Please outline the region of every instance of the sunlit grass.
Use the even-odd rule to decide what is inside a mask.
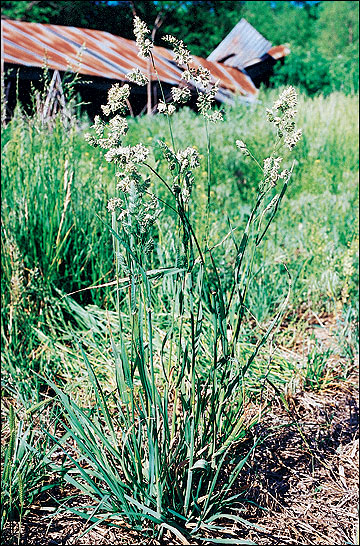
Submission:
[[[119,301],[122,324],[119,331],[113,251],[105,210],[108,197],[115,193],[114,168],[83,141],[84,122],[75,122],[72,128],[65,130],[59,119],[52,129],[37,126],[35,119],[26,119],[19,112],[3,130],[2,254],[2,332],[5,393],[27,409],[44,398],[50,386],[42,379],[45,375],[62,401],[62,410],[71,428],[60,442],[66,450],[67,437],[73,437],[88,465],[93,465],[94,476],[80,472],[80,480],[69,482],[103,502],[102,511],[106,518],[128,503],[128,516],[134,525],[139,524],[138,511],[143,511],[160,527],[170,519],[178,531],[185,516],[192,525],[199,510],[198,496],[206,506],[204,512],[211,528],[211,515],[226,505],[225,493],[220,491],[211,510],[209,497],[215,489],[215,482],[205,483],[209,429],[206,422],[214,418],[225,435],[229,433],[220,415],[202,412],[210,398],[192,398],[197,405],[196,422],[205,435],[196,445],[200,456],[189,465],[189,455],[197,442],[186,401],[192,380],[180,391],[170,362],[178,362],[184,376],[187,365],[183,345],[172,342],[179,334],[180,298],[194,298],[190,285],[177,286],[176,253],[175,234],[179,219],[171,214],[162,216],[155,237],[155,251],[148,268],[155,272],[149,283],[151,290],[144,295],[142,310],[153,307],[153,368],[158,396],[170,399],[168,407],[162,403],[158,418],[163,427],[167,410],[170,424],[158,468],[161,473],[173,455],[166,442],[183,442],[174,455],[179,465],[179,491],[172,492],[176,515],[161,508],[154,478],[150,489],[144,494],[138,463],[131,460],[131,449],[117,450],[118,432],[126,426],[125,393],[130,383],[136,392],[148,382],[136,371],[131,379],[121,378],[121,365],[129,356],[135,333],[143,335],[128,313],[129,281],[120,279]],[[343,336],[352,340],[343,345],[351,348],[353,335],[348,333],[356,311],[357,281],[356,256],[358,241],[357,204],[358,192],[357,125],[358,97],[335,93],[326,98],[300,96],[299,123],[305,136],[294,152],[294,174],[275,222],[271,225],[249,278],[246,315],[233,356],[234,362],[225,381],[231,381],[250,358],[288,292],[288,276],[281,262],[285,263],[292,277],[292,290],[284,318],[294,324],[301,309],[323,310],[344,320]],[[190,141],[199,149],[201,166],[195,173],[191,221],[198,224],[198,241],[207,241],[219,271],[219,279],[209,276],[209,286],[220,282],[225,294],[231,286],[236,257],[230,227],[238,241],[250,216],[260,178],[252,162],[240,155],[233,144],[237,138],[245,141],[256,157],[268,156],[273,132],[264,117],[264,108],[271,105],[278,92],[261,93],[259,104],[224,109],[226,121],[210,132],[212,180],[208,235],[203,219],[207,209],[206,135],[200,118],[185,107],[173,116],[173,131],[178,148],[186,148]],[[332,376],[326,365],[327,351],[321,348],[300,362],[271,345],[261,348],[233,400],[233,411],[245,416],[229,443],[242,440],[263,410],[262,406],[248,419],[246,409],[250,400],[262,404],[265,385],[272,385],[286,393],[289,383],[320,390]],[[151,160],[162,176],[168,176],[156,141],[168,131],[167,120],[160,116],[129,119],[128,144],[143,142],[151,148]],[[214,357],[214,321],[218,320],[211,297],[203,303],[201,319],[213,325],[203,330],[199,349],[202,357],[197,366],[197,381],[207,381]],[[137,496],[149,499],[136,506],[134,497],[124,499],[116,483],[125,478],[118,468],[132,468],[138,480]],[[153,438],[154,430],[149,425],[132,434],[132,446],[142,446]],[[136,396],[133,400],[134,418],[147,413],[150,402]],[[191,339],[190,303],[183,313],[182,339]],[[233,476],[245,464],[247,453],[234,457]],[[167,195],[155,177],[149,188],[165,200]],[[177,411],[190,418],[183,430],[174,420]],[[169,470],[164,479],[165,500],[172,485],[173,476]],[[191,480],[196,480],[198,498],[189,497]],[[98,404],[89,412],[98,416],[90,420],[86,409],[94,403],[94,392]],[[223,345],[234,334],[231,329],[221,334]],[[148,333],[143,349],[144,361],[149,358]],[[199,269],[193,280],[195,285],[205,282]],[[219,386],[213,404],[226,395]],[[60,384],[72,397],[71,401],[57,390]],[[175,268],[169,276],[158,272],[165,267]],[[114,362],[114,346],[120,348],[121,357]],[[106,403],[114,418],[113,423],[108,417]],[[149,456],[145,449],[140,455],[144,460]],[[170,387],[164,376],[171,376]],[[32,456],[25,449],[26,461]],[[116,394],[121,379],[123,388]],[[13,466],[14,480],[19,479]],[[88,289],[97,284],[105,287]],[[174,317],[169,311],[174,304]]]

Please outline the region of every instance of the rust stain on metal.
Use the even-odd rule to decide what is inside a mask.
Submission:
[[[286,45],[278,45],[280,46],[275,46],[271,48],[268,52],[268,54],[272,56],[273,58],[277,60],[286,56],[290,54],[290,48]]]
[[[4,63],[38,67],[44,66],[46,60],[47,67],[61,71],[72,70],[84,75],[95,76],[121,81],[127,81],[126,74],[136,67],[148,74],[148,60],[137,57],[138,50],[135,42],[111,34],[107,32],[81,28],[8,20],[2,20],[2,28],[4,52]],[[210,70],[215,80],[219,80],[220,88],[217,98],[222,101],[226,101],[230,99],[232,92],[251,97],[256,97],[258,91],[249,77],[238,69],[198,57],[194,57],[194,62]],[[182,68],[176,65],[172,51],[163,47],[155,46],[153,52],[157,72],[151,71],[151,78],[173,85],[181,85],[183,82],[181,78]]]

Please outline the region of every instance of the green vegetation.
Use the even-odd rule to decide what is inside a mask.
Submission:
[[[21,419],[17,420],[14,408],[10,404],[9,411],[8,426],[3,429],[7,442],[2,454],[3,459],[1,480],[2,484],[1,491],[1,527],[3,531],[6,521],[14,519],[20,521],[19,538],[21,534],[21,521],[26,510],[41,493],[52,488],[54,484],[49,482],[49,478],[46,474],[46,468],[53,451],[49,446],[49,438],[31,422],[32,413],[38,408],[33,408],[22,414]],[[46,422],[51,424],[53,416],[47,412]],[[44,482],[47,476],[47,483]]]
[[[59,397],[61,407],[56,410],[68,432],[57,440],[66,449],[66,440],[72,436],[80,452],[71,460],[75,468],[64,478],[101,502],[100,519],[116,513],[121,505],[135,526],[139,509],[165,529],[171,520],[174,533],[182,532],[181,517],[195,517],[196,498],[186,496],[188,479],[195,481],[199,498],[215,485],[204,449],[210,431],[199,422],[208,400],[198,390],[179,392],[179,384],[188,367],[183,347],[177,355],[175,339],[179,333],[170,312],[170,302],[175,302],[175,317],[180,313],[185,300],[199,306],[199,295],[186,280],[179,294],[177,279],[184,275],[176,241],[177,222],[175,213],[162,213],[159,231],[154,232],[155,252],[146,261],[151,289],[151,303],[138,301],[139,310],[153,307],[153,334],[154,368],[159,400],[172,399],[169,408],[160,404],[158,418],[164,423],[164,410],[170,419],[169,439],[157,437],[159,465],[153,480],[162,479],[164,511],[145,500],[158,494],[143,491],[137,465],[131,458],[132,450],[142,450],[155,433],[151,427],[131,432],[131,451],[117,452],[115,435],[117,430],[130,430],[134,411],[146,416],[153,398],[143,383],[145,398],[133,399],[133,409],[122,413],[129,402],[112,394],[119,386],[122,398],[139,389],[144,378],[130,366],[132,347],[127,345],[131,330],[140,336],[145,325],[135,327],[133,313],[126,318],[128,281],[121,281],[118,303],[112,281],[115,277],[113,250],[105,208],[108,197],[114,195],[114,167],[103,160],[101,151],[91,149],[83,138],[86,122],[76,120],[69,131],[57,118],[51,127],[40,126],[36,117],[28,119],[19,110],[3,131],[2,317],[4,396],[18,399],[20,415],[34,404],[48,399],[49,384]],[[281,335],[284,343],[291,343],[303,309],[343,316],[353,330],[357,291],[356,257],[358,222],[356,213],[358,168],[356,146],[358,98],[335,92],[326,98],[300,96],[298,123],[305,135],[291,155],[295,158],[294,174],[275,221],[270,227],[254,260],[248,283],[246,308],[235,357],[240,368],[222,369],[221,374],[232,374],[225,382],[217,377],[214,407],[222,407],[227,396],[240,418],[247,400],[259,397],[266,377],[282,391],[294,382],[318,390],[335,376],[328,366],[328,349],[315,348],[300,367],[266,345],[259,353],[242,380],[241,370],[259,344],[277,309],[282,305],[288,289],[288,276],[282,262],[286,264],[292,278],[292,290],[284,318],[288,326]],[[220,274],[205,281],[215,288],[219,282],[225,295],[231,287],[236,254],[233,238],[239,241],[257,194],[260,177],[256,165],[233,146],[236,138],[244,140],[255,157],[268,157],[274,132],[264,118],[264,110],[276,97],[276,92],[262,93],[259,104],[248,107],[241,104],[225,110],[226,121],[209,130],[213,156],[208,243]],[[198,241],[206,241],[206,224],[203,220],[207,201],[207,147],[203,121],[186,107],[173,116],[172,125],[178,149],[195,140],[200,156],[200,168],[196,170],[192,193],[192,220],[198,227]],[[165,116],[130,119],[127,143],[134,145],[141,141],[152,149],[151,162],[163,177],[169,176],[157,142],[162,135],[169,135]],[[202,360],[194,382],[211,380],[214,326],[201,329]],[[30,506],[32,492],[48,483],[30,486],[28,465],[34,455],[30,432],[23,443],[24,475],[13,469],[14,480],[22,479],[30,489],[30,502],[21,505],[21,514]],[[178,476],[178,487],[171,502],[164,483],[175,478],[162,476],[164,466],[178,465],[183,460],[190,461]],[[204,321],[223,323],[210,299],[194,312],[197,325]],[[354,355],[354,333],[341,337],[348,350],[347,364],[335,374],[346,378]],[[132,473],[127,478],[139,488],[136,495],[130,488],[125,498],[118,486],[122,469]],[[226,498],[219,489],[213,505],[206,503],[208,527]],[[56,475],[62,470],[47,457],[33,465]],[[153,177],[150,188],[164,201],[169,199],[160,181]],[[177,399],[178,411],[191,412],[180,430],[174,420]],[[247,452],[241,451],[234,458],[234,478],[246,460]],[[193,459],[195,425],[204,431],[196,451],[202,454]],[[227,384],[242,383],[241,396],[222,391]],[[90,415],[83,409],[82,400],[91,400],[95,392],[97,403]],[[252,424],[241,419],[235,438],[241,439]],[[196,287],[205,282],[198,264],[192,286]],[[80,454],[87,459],[86,472],[75,463]],[[184,318],[184,339],[190,335],[188,318]],[[122,329],[118,329],[117,305],[121,310]],[[59,387],[72,394],[73,402],[60,392]],[[111,284],[103,288],[79,291],[100,284]],[[3,518],[14,513],[14,508],[5,508]],[[179,517],[166,511],[176,505]],[[129,371],[123,370],[120,363],[129,361]],[[173,350],[174,364],[175,368],[168,362]],[[175,452],[166,449],[179,442]],[[173,383],[162,382],[171,374]],[[106,422],[107,433],[99,425]],[[218,447],[220,460],[225,453]],[[131,289],[142,290],[142,284]]]
[[[182,543],[190,540],[250,544],[254,542],[222,538],[228,521],[254,526],[239,516],[247,496],[237,481],[262,439],[254,428],[276,400],[290,412],[288,400],[302,389],[318,392],[351,376],[356,351],[355,328],[357,311],[358,183],[357,135],[358,96],[338,91],[312,98],[291,88],[261,92],[258,103],[212,110],[216,89],[199,70],[205,92],[198,95],[199,115],[184,107],[173,115],[127,119],[125,115],[129,86],[113,86],[103,109],[107,123],[97,117],[91,130],[86,119],[74,115],[69,122],[56,115],[44,121],[38,111],[27,117],[19,104],[11,121],[2,127],[3,159],[2,226],[2,313],[4,428],[8,442],[3,455],[2,529],[12,520],[19,521],[18,538],[25,517],[41,494],[54,495],[53,501],[70,504],[67,509],[87,520],[87,532],[102,522],[120,527],[125,523],[141,533],[161,539],[165,534]],[[338,322],[337,333],[343,353],[332,365],[333,349],[311,338],[306,351],[296,348],[306,342],[310,316],[322,324],[319,314]],[[135,27],[139,43],[147,33],[140,20]],[[175,55],[188,55],[182,44],[174,42]],[[75,490],[81,497],[78,505],[72,497]],[[224,116],[224,123],[210,124]]]

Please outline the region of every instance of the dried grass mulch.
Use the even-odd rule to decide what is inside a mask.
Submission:
[[[250,518],[265,529],[264,533],[252,532],[248,535],[258,544],[340,545],[356,544],[356,537],[358,517],[359,449],[357,389],[347,383],[342,383],[324,393],[319,394],[304,392],[296,396],[292,401],[290,414],[283,411],[275,411],[268,415],[261,425],[265,433],[277,426],[281,427],[260,446],[255,453],[249,473],[254,480],[248,492],[255,502],[266,508],[266,512],[258,510],[256,522],[249,513]]]
[[[351,382],[336,384],[328,391],[317,394],[305,392],[296,395],[290,402],[291,412],[278,405],[263,419],[256,432],[265,438],[256,450],[237,486],[242,489],[247,486],[245,509],[241,516],[262,527],[262,531],[237,525],[230,527],[221,537],[230,539],[247,538],[260,545],[335,545],[356,544],[356,525],[358,517],[358,417],[357,390]],[[99,526],[80,538],[88,526],[82,519],[70,514],[59,514],[50,519],[45,517],[52,508],[45,503],[27,516],[22,526],[22,536],[20,544],[32,546],[109,545],[157,545],[158,541],[145,537],[127,527],[120,529]],[[17,523],[9,523],[0,543],[6,545],[17,544]],[[172,536],[164,537],[162,544],[181,544]]]

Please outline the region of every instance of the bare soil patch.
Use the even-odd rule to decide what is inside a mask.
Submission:
[[[270,432],[278,425],[277,431],[269,436],[256,451],[249,473],[254,479],[249,491],[255,501],[268,511],[259,510],[256,522],[266,529],[264,533],[252,532],[248,535],[258,544],[322,544],[327,545],[356,544],[356,526],[358,519],[358,462],[359,450],[357,389],[347,384],[339,384],[330,391],[319,394],[304,392],[293,398],[291,413],[275,411],[268,415],[261,425],[265,432]]]
[[[356,526],[358,514],[358,416],[357,389],[352,382],[334,384],[328,391],[318,393],[301,392],[289,401],[289,410],[279,405],[273,408],[257,427],[255,434],[263,439],[236,485],[237,489],[244,490],[244,511],[240,515],[250,522],[261,526],[262,530],[238,525],[231,526],[220,537],[230,539],[251,539],[257,544],[329,545],[356,544]],[[47,496],[22,522],[21,545],[37,546],[54,545],[156,545],[161,543],[152,538],[148,538],[125,525],[121,529],[101,525],[80,537],[91,526],[80,517],[67,513],[53,514],[57,504]],[[17,544],[18,523],[10,521],[2,538],[2,544],[7,545]],[[165,536],[161,544],[181,544],[174,536]],[[199,544],[195,540],[189,544]]]

